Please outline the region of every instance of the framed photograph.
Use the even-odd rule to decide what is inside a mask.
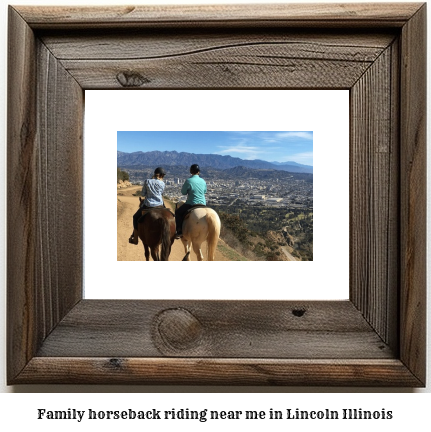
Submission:
[[[7,379],[9,385],[29,383],[257,385],[425,387],[426,319],[426,3],[354,4],[305,4],[144,7],[9,7],[7,172]],[[144,299],[93,299],[85,298],[84,237],[84,133],[85,95],[90,90],[138,91],[142,94],[195,91],[232,91],[341,90],[349,91],[349,228],[347,300],[249,298],[153,297]],[[317,283],[340,271],[336,259]],[[262,282],[262,292],[268,290],[266,284],[287,283],[269,275]],[[181,264],[205,265],[209,273],[214,262]],[[103,199],[97,211],[105,217]],[[180,277],[178,285],[187,283],[187,278]]]

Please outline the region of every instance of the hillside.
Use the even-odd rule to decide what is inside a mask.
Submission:
[[[292,238],[286,239],[284,232],[270,231],[260,234],[247,228],[246,224],[238,216],[219,211],[219,215],[222,223],[221,237],[225,243],[247,259],[255,261],[293,261],[300,260],[300,256],[293,246],[294,242]]]
[[[246,256],[251,256],[245,251],[252,252],[254,259],[265,260],[285,260],[284,255],[289,260],[293,260],[308,261],[313,261],[313,209],[288,209],[284,207],[252,206],[245,205],[241,200],[237,200],[232,204],[213,204],[212,207],[220,216],[224,230],[229,229],[229,233],[222,231],[222,235],[226,242]]]

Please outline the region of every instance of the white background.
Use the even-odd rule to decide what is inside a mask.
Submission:
[[[349,294],[349,92],[345,90],[333,91],[240,90],[220,91],[209,90],[169,91],[94,91],[85,93],[85,149],[84,153],[85,183],[85,298],[126,299],[136,298],[159,299],[264,299],[314,300],[347,299]],[[195,130],[240,131],[254,130],[267,131],[313,131],[314,193],[313,262],[159,262],[117,261],[116,209],[117,205],[115,183],[117,138],[117,130],[162,130],[185,131]],[[101,218],[101,207],[105,211]],[[181,279],[181,290],[177,285]]]
[[[396,422],[384,423],[377,421],[357,421],[348,423],[318,422],[281,423],[276,426],[271,423],[271,430],[287,430],[291,427],[300,427],[306,430],[347,430],[385,430],[388,426],[392,429],[398,428],[407,430],[413,426],[425,428],[429,421],[429,408],[431,400],[431,375],[428,367],[428,385],[427,389],[338,388],[295,388],[251,387],[241,388],[229,386],[216,388],[212,387],[201,387],[109,386],[42,385],[6,387],[5,379],[5,283],[1,287],[0,306],[2,313],[1,327],[0,360],[1,369],[0,376],[0,425],[4,430],[27,428],[33,430],[76,430],[78,424],[71,422],[37,422],[36,417],[36,408],[63,409],[73,408],[82,409],[121,409],[126,406],[132,408],[161,406],[170,408],[197,407],[203,404],[214,409],[234,409],[247,406],[256,409],[256,407],[280,409],[288,407],[305,409],[322,408],[336,409],[361,407],[365,409],[393,409],[396,415]],[[0,112],[0,122],[3,149],[5,144],[6,104],[6,56],[7,6],[4,1],[0,6],[1,16],[1,79],[3,84],[0,88],[1,99]],[[49,1],[15,0],[14,4],[27,4],[84,5],[95,4],[99,5],[116,4],[121,2],[108,0],[96,1],[88,0],[84,1],[62,0]],[[203,424],[175,423],[176,429],[189,428],[233,428],[243,427],[254,428],[248,423],[234,424]],[[107,430],[118,429],[119,424],[106,422],[96,424]],[[122,423],[129,430],[144,430],[149,425],[137,423],[134,426]],[[5,187],[0,192],[1,213],[5,215]],[[183,3],[224,3],[228,1],[211,0],[189,1],[183,0]],[[0,271],[5,282],[5,249],[4,247]],[[94,423],[79,425],[81,430],[94,430]],[[428,323],[428,360],[431,356],[429,351],[431,328]],[[5,246],[5,227],[3,223],[0,236]],[[4,151],[0,156],[1,167],[6,168]],[[90,392],[109,393],[123,392],[121,395],[101,394],[94,396]],[[154,0],[146,4],[165,3],[173,3],[173,1]],[[258,422],[253,425],[259,430],[269,425]],[[250,3],[254,0],[242,1],[231,1],[237,3]],[[135,0],[135,5],[147,2]],[[428,311],[431,310],[430,300],[428,298]],[[423,393],[414,396],[408,393]],[[290,393],[309,393],[304,395]],[[36,395],[24,393],[40,393]],[[173,393],[159,395],[165,392]]]

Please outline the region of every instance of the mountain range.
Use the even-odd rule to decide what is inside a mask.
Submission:
[[[195,163],[200,165],[201,169],[204,167],[210,167],[223,170],[238,167],[243,167],[255,169],[267,169],[280,170],[295,173],[313,173],[313,167],[308,165],[304,165],[294,162],[269,162],[261,160],[245,160],[235,157],[212,154],[196,154],[184,152],[170,151],[163,151],[137,152],[129,153],[117,151],[117,166],[124,168],[142,165],[149,166],[177,166],[181,165],[187,167]]]

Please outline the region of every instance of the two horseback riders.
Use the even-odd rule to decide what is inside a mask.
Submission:
[[[191,177],[187,179],[182,187],[181,193],[188,196],[185,203],[177,207],[175,213],[176,229],[171,227],[171,231],[173,232],[176,239],[182,239],[186,252],[185,260],[189,260],[189,255],[191,244],[191,238],[183,238],[182,228],[184,219],[189,210],[196,207],[206,207],[205,193],[207,192],[206,182],[199,176],[200,172],[200,168],[197,164],[193,164],[190,168]],[[138,221],[144,217],[145,210],[156,208],[164,208],[162,194],[165,187],[163,180],[166,171],[159,167],[154,172],[153,178],[145,181],[143,186],[142,193],[145,199],[141,201],[140,207],[133,217],[134,230],[132,235],[128,241],[132,244],[138,244],[138,238],[142,239],[147,252],[147,248],[141,233],[143,226],[148,225],[146,220],[143,224]],[[193,236],[194,240],[193,248],[197,254],[199,261],[203,258],[200,248],[203,240],[208,240],[208,260],[214,260],[215,249],[217,244],[220,231],[220,222],[218,216],[212,209],[200,209],[205,212],[197,218],[195,224]],[[170,241],[173,242],[174,236]]]

